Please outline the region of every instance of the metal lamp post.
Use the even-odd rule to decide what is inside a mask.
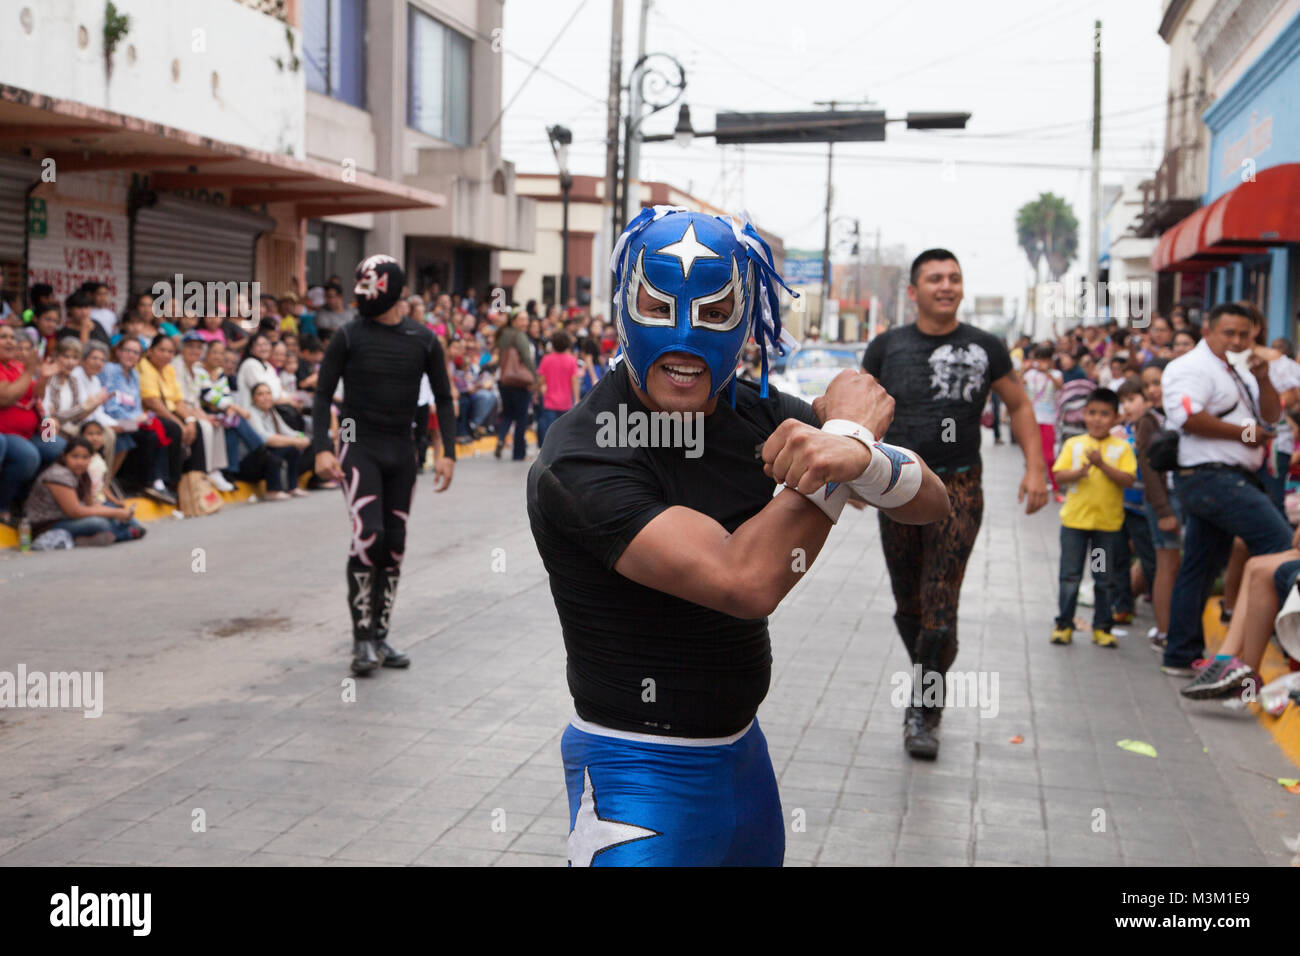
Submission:
[[[631,181],[639,177],[639,149],[641,142],[650,140],[639,135],[639,130],[645,119],[677,103],[683,95],[686,85],[685,69],[677,59],[666,53],[651,53],[640,56],[628,76],[629,111],[625,122],[622,175],[620,179],[621,195],[613,198],[613,236],[617,237],[639,210],[639,198],[631,195]],[[683,103],[674,132],[670,137],[683,146],[689,146],[695,135],[691,126],[689,108]],[[650,110],[642,112],[643,106],[648,106]]]
[[[547,129],[559,171],[559,180],[562,196],[562,254],[560,290],[556,299],[563,309],[569,296],[569,285],[568,259],[569,251],[569,200],[572,181],[567,162],[568,148],[572,141],[572,132],[565,127],[556,125]]]

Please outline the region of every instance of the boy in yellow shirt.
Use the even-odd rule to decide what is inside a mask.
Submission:
[[[1119,399],[1114,391],[1100,387],[1089,394],[1085,409],[1086,433],[1066,440],[1052,469],[1059,486],[1070,485],[1061,513],[1061,559],[1059,577],[1059,614],[1050,638],[1053,644],[1070,644],[1073,636],[1073,622],[1084,563],[1087,559],[1095,582],[1093,642],[1101,647],[1117,647],[1117,641],[1112,634],[1111,575],[1128,571],[1111,567],[1116,541],[1124,525],[1123,490],[1135,483],[1137,462],[1126,439],[1109,434],[1119,417]]]

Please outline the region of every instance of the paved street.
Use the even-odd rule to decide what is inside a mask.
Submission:
[[[325,492],[302,501],[234,507],[213,518],[153,524],[144,542],[105,550],[0,556],[0,671],[104,671],[104,715],[86,720],[80,710],[13,710],[0,713],[0,764],[5,770],[0,816],[0,864],[388,864],[564,866],[567,815],[558,739],[571,712],[558,621],[524,515],[524,466],[483,457],[461,462],[452,492],[435,496],[421,478],[395,617],[394,640],[413,654],[413,668],[357,682],[355,703],[343,700],[350,642],[341,573],[347,532],[341,500]],[[907,667],[891,622],[892,605],[873,514],[847,511],[821,558],[772,619],[775,674],[760,720],[771,746],[787,820],[787,865],[1286,864],[1283,838],[1300,833],[1300,802],[1263,776],[1294,776],[1294,770],[1249,713],[1182,700],[1145,645],[1148,609],[1118,651],[1048,644],[1056,587],[1056,505],[1027,520],[1014,511],[1019,451],[986,446],[986,518],[964,586],[957,669],[998,681],[997,715],[982,718],[977,707],[948,710],[939,762],[916,764],[901,750],[901,713],[891,702],[891,676]],[[1124,738],[1152,743],[1156,760],[1116,747]]]

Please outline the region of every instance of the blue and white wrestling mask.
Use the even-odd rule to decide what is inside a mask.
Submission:
[[[750,223],[669,206],[645,207],[621,235],[610,260],[615,277],[615,322],[623,355],[635,384],[643,390],[651,367],[661,356],[674,351],[696,355],[706,363],[711,379],[710,398],[729,385],[734,405],[734,377],[741,353],[751,333],[760,345],[762,360],[762,396],[767,397],[768,352],[797,344],[781,327],[777,286],[788,288],[773,268],[771,249]],[[722,321],[707,321],[700,316],[706,307],[724,300],[731,295],[735,303],[730,316]],[[667,316],[643,315],[636,306],[643,287],[652,299],[669,306]]]

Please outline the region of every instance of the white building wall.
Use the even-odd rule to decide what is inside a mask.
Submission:
[[[103,41],[105,0],[41,0],[23,5],[13,2],[0,3],[0,83],[133,116],[251,148],[303,157],[305,72],[287,68],[292,55],[286,29],[293,38],[293,49],[301,61],[301,37],[279,20],[229,0],[115,0],[118,11],[131,17],[130,28],[115,50],[111,79],[106,79]],[[24,27],[19,12],[30,10],[30,33]]]

